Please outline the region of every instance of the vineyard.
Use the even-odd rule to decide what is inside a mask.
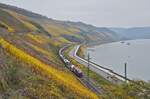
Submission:
[[[33,67],[30,67],[34,70],[32,71],[38,71],[42,74],[40,75],[44,75],[46,76],[50,79],[55,79],[56,83],[61,85],[59,86],[63,86],[68,88],[69,89],[70,89],[76,93],[83,97],[87,97],[96,98],[96,95],[95,95],[86,88],[76,80],[76,79],[69,75],[65,73],[59,71],[55,69],[50,66],[43,63],[34,57],[31,56],[17,48],[6,41],[2,38],[0,38],[0,43],[1,47],[7,51],[11,56],[15,56],[18,59],[24,62],[25,63],[29,64]]]

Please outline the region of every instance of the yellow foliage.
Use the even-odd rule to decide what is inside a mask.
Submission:
[[[43,25],[43,26],[47,32],[48,30],[49,34],[50,32],[52,36],[60,36],[62,34],[77,35],[75,34],[81,30],[79,30],[71,27],[67,28],[66,28],[60,25],[53,23],[47,23],[49,24],[46,23],[44,24]]]
[[[29,44],[32,48],[41,53],[47,56],[48,56],[48,58],[52,61],[56,61],[55,58],[57,58],[56,55],[52,54],[54,53],[52,52],[49,51],[49,52],[39,47],[32,44]]]
[[[47,42],[47,39],[41,35],[38,35],[34,34],[34,35],[30,33],[29,33],[26,35],[35,41],[41,44],[43,44]]]
[[[5,25],[3,26],[7,27],[8,32],[15,32],[15,30],[8,25],[1,21],[0,20],[0,24]]]
[[[28,44],[31,46],[36,50],[46,55],[50,55],[50,53],[43,49],[32,44]]]
[[[9,27],[8,30],[8,32],[12,33],[16,31],[14,29]]]
[[[33,34],[29,33],[26,35],[31,38],[33,40],[41,44],[49,43],[55,46],[61,46],[63,44],[69,43],[71,42],[62,37],[51,37],[51,39],[49,39],[42,35],[37,34]]]
[[[34,26],[34,25],[29,22],[28,23],[28,18],[27,17],[17,13],[9,10],[3,9],[3,10],[7,12],[20,21],[27,27],[31,30],[34,31],[38,29]]]
[[[55,46],[61,46],[63,44],[69,43],[71,42],[62,37],[54,37],[49,40],[50,42],[49,43]]]
[[[51,33],[53,34],[51,35],[58,36],[57,34],[59,33],[59,35],[62,31],[62,33],[66,33],[66,31],[54,25],[46,24],[45,26],[47,31],[49,31]]]
[[[29,22],[21,20],[22,23],[31,30],[33,31],[38,30],[36,27]]]
[[[62,37],[58,37],[59,41],[63,43],[69,43],[71,42],[66,39]]]
[[[53,68],[50,66],[44,63],[33,57],[21,50],[17,48],[3,39],[3,38],[0,37],[0,46],[2,46],[5,50],[11,54],[11,55],[16,57],[24,62],[33,66],[32,68],[36,68],[35,69],[40,71],[43,74],[47,76],[51,79],[55,79],[58,83],[58,84],[63,85],[68,88],[75,92],[76,93],[82,96],[83,97],[89,97],[91,99],[98,99],[98,98],[94,93],[90,91],[80,83],[79,82],[79,81],[75,79],[75,78],[70,75],[68,75],[68,74]]]

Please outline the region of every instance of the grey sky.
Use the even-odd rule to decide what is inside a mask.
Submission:
[[[13,5],[30,10],[34,12],[36,12],[58,20],[63,20],[80,21],[84,22],[98,26],[111,26],[129,27],[136,26],[150,26],[150,0],[0,0],[0,2],[9,4]]]

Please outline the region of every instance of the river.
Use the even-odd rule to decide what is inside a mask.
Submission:
[[[105,44],[93,47],[94,48],[88,48],[88,52],[90,53],[92,59],[91,60],[96,63],[103,66],[107,67],[118,73],[122,75],[124,75],[124,63],[127,63],[127,74],[128,78],[136,80],[139,80],[150,81],[150,39],[136,39],[138,40],[133,40],[117,42]]]

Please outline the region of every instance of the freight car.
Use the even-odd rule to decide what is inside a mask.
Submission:
[[[60,56],[62,60],[65,64],[67,68],[71,70],[77,77],[82,78],[83,77],[83,73],[82,72],[79,68],[72,64],[71,63],[69,60],[62,56],[64,55],[60,54]]]

